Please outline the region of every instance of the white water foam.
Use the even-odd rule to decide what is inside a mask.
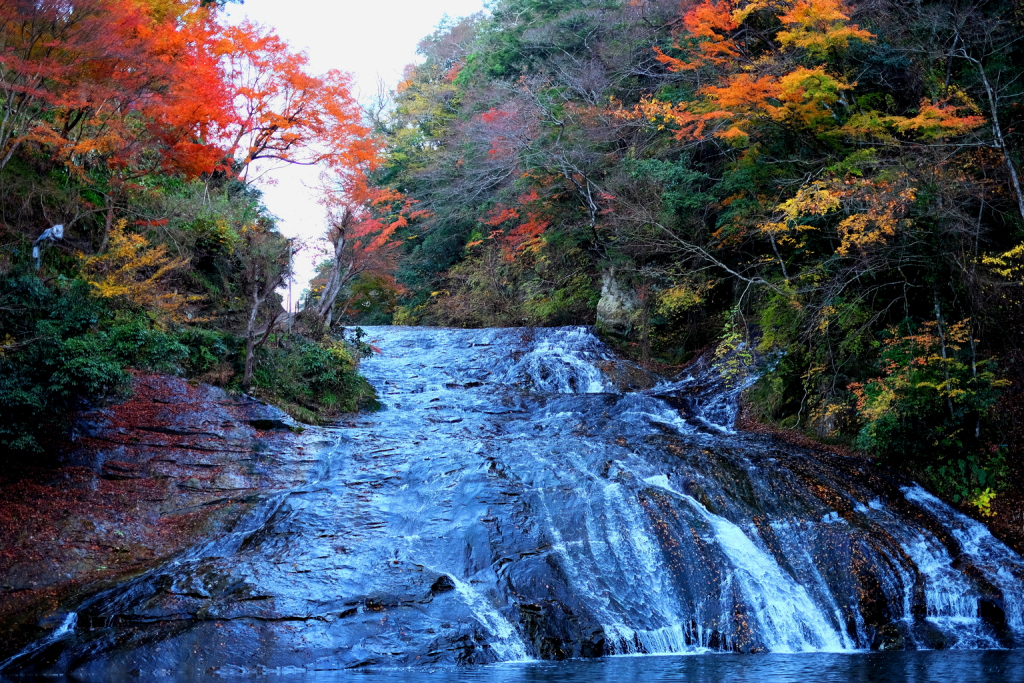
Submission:
[[[578,394],[607,392],[609,388],[601,371],[594,363],[612,358],[603,351],[600,342],[587,328],[581,327],[539,329],[534,331],[535,339],[529,350],[502,373],[496,380],[508,384],[527,385],[531,390],[544,393]]]
[[[77,625],[78,614],[75,612],[69,612],[64,618],[59,626],[41,639],[30,644],[12,656],[0,662],[0,674],[12,663],[22,658],[44,650],[61,639],[66,635],[73,633]]]
[[[503,662],[522,661],[532,661],[527,652],[526,645],[520,637],[516,628],[480,593],[473,588],[469,583],[459,580],[451,574],[446,574],[476,618],[492,637],[490,644]]]
[[[828,621],[804,588],[793,580],[768,553],[761,549],[735,524],[711,512],[693,497],[675,490],[665,475],[645,479],[649,483],[669,491],[689,503],[711,526],[719,545],[732,566],[734,576],[759,627],[758,634],[772,652],[822,651],[837,652],[851,649],[848,638],[844,638]]]
[[[1009,628],[1019,637],[1024,635],[1024,562],[1004,544],[996,539],[984,525],[960,513],[934,496],[918,485],[901,488],[907,499],[919,504],[939,519],[960,544],[965,555],[969,556],[974,564],[1003,595],[1003,607]]]

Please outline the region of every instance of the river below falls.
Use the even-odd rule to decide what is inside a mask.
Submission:
[[[315,680],[388,681],[415,678],[424,680],[566,681],[639,679],[654,681],[945,680],[1023,680],[1024,608],[1024,560],[973,522],[913,483],[883,472],[865,460],[814,452],[734,429],[736,398],[748,381],[729,360],[677,378],[658,378],[615,356],[584,327],[539,329],[366,328],[381,353],[363,362],[362,371],[377,389],[383,408],[331,429],[315,475],[307,484],[269,495],[231,533],[204,542],[143,575],[69,605],[52,633],[1,664],[2,674],[71,674],[83,678],[162,675],[189,681],[195,676],[317,672]],[[375,671],[351,676],[336,672],[355,668]]]

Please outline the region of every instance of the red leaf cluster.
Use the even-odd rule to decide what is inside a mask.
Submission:
[[[196,0],[4,0],[0,9],[0,169],[18,150],[30,145],[84,177],[88,168],[104,167],[116,183],[155,172],[170,172],[192,177],[220,169],[245,171],[258,159],[325,165],[342,170],[375,163],[377,147],[361,120],[361,112],[351,92],[351,76],[337,71],[316,75],[309,73],[307,56],[294,51],[271,31],[250,23],[228,27],[218,21],[217,5]]]

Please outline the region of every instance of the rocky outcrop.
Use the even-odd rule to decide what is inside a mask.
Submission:
[[[0,639],[0,658],[50,626],[52,607],[88,585],[90,589],[141,570],[206,536],[231,528],[263,492],[303,482],[322,440],[317,429],[304,432],[285,413],[248,397],[229,395],[220,389],[167,376],[135,374],[133,398],[121,404],[87,411],[77,416],[73,434],[57,466],[22,467],[5,471],[0,483]]]
[[[597,322],[599,326],[610,332],[621,334],[628,332],[635,320],[639,306],[639,302],[634,294],[621,286],[615,277],[615,268],[604,270],[602,277],[602,292],[596,308]]]

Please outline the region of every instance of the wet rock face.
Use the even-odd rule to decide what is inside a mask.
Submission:
[[[268,496],[234,528],[142,576],[63,608],[75,623],[7,664],[8,670],[103,676],[160,671],[252,672],[288,667],[317,669],[483,663],[530,658],[560,659],[618,653],[735,652],[1014,646],[1024,641],[1024,562],[985,531],[911,483],[882,476],[867,462],[795,448],[770,437],[733,432],[736,386],[717,381],[712,367],[703,374],[629,391],[614,378],[642,373],[611,356],[584,328],[524,330],[369,329],[383,354],[363,363],[386,408],[335,429],[336,445],[321,456],[315,480]]]

